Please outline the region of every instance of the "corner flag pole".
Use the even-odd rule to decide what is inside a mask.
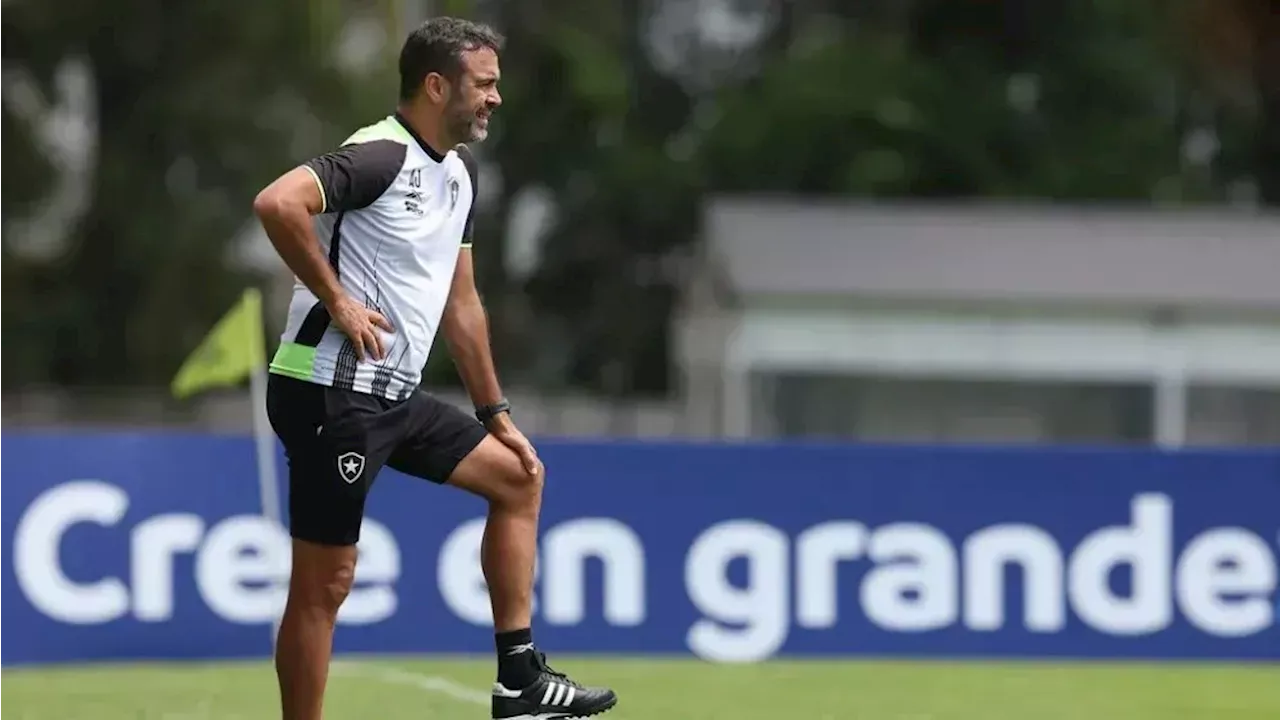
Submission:
[[[274,436],[266,410],[268,370],[262,345],[263,311],[260,292],[256,288],[250,290],[249,300],[254,315],[252,323],[245,323],[252,337],[245,338],[249,348],[254,348],[254,361],[249,373],[252,417],[256,453],[260,501],[263,516],[279,525],[283,525],[278,481],[275,464],[275,447]]]
[[[265,324],[261,291],[254,286],[244,290],[239,301],[220,319],[182,364],[170,383],[170,391],[175,398],[183,399],[211,387],[238,385],[248,376],[250,381],[251,412],[256,455],[260,505],[263,516],[278,527],[283,527],[283,521],[279,487],[275,464],[275,441],[266,410],[268,368],[263,337]],[[273,644],[277,622],[273,623]]]

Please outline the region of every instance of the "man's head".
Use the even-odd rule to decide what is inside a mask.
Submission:
[[[452,142],[467,142],[483,140],[487,136],[489,115],[502,102],[497,87],[499,76],[498,54],[503,42],[503,38],[487,26],[456,18],[440,17],[425,22],[408,37],[401,51],[399,62],[401,103],[423,103],[441,114],[442,128]]]

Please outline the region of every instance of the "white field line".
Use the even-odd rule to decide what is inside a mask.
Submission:
[[[336,662],[330,667],[335,673],[350,676],[366,677],[388,684],[415,687],[425,691],[450,697],[459,701],[475,705],[490,705],[492,695],[454,681],[441,677],[416,673],[389,667],[370,666],[349,662]]]

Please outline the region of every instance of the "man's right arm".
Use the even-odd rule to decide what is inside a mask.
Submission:
[[[359,357],[364,357],[367,350],[374,359],[382,359],[382,342],[373,326],[389,332],[394,330],[383,316],[352,299],[341,286],[336,268],[325,255],[315,234],[312,216],[322,213],[355,211],[372,205],[391,185],[404,164],[406,145],[388,140],[376,140],[365,143],[352,144],[313,158],[281,176],[260,192],[254,202],[254,209],[275,249],[286,264],[328,310],[332,320],[350,339]]]
[[[312,216],[325,211],[325,200],[322,189],[312,170],[306,166],[299,166],[279,177],[260,192],[255,199],[253,207],[275,249],[289,268],[326,307],[331,307],[343,298],[344,292],[336,274],[322,250],[315,234]]]
[[[359,210],[372,204],[390,187],[404,163],[406,147],[402,143],[386,140],[372,141],[347,145],[309,160],[281,176],[260,192],[254,203],[254,209],[274,247],[297,277],[329,308],[344,297],[336,272],[322,252],[314,232],[311,216],[322,213]]]

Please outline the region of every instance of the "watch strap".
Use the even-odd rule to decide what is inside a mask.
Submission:
[[[485,424],[499,413],[506,412],[510,413],[511,407],[510,403],[505,397],[494,404],[478,406],[475,412],[476,418],[483,424]]]

